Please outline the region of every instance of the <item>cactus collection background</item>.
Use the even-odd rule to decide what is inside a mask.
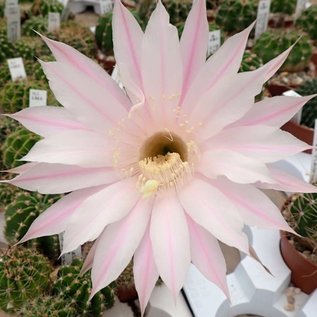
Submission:
[[[32,223],[40,214],[62,196],[56,195],[44,195],[24,191],[8,184],[0,183],[0,212],[3,212],[5,221],[4,234],[10,246],[0,252],[0,310],[24,317],[102,316],[104,311],[112,307],[123,290],[135,294],[132,268],[131,264],[114,283],[100,291],[89,301],[91,286],[89,272],[80,275],[83,258],[77,258],[68,264],[63,264],[60,258],[60,236],[44,237],[29,241],[18,246],[15,245],[24,235]],[[67,21],[62,21],[59,31],[48,32],[48,16],[50,12],[63,14],[64,6],[57,0],[19,1],[21,8],[21,39],[15,42],[8,41],[7,35],[4,0],[0,0],[0,113],[11,114],[29,107],[29,89],[41,89],[47,91],[47,104],[59,107],[59,104],[50,90],[48,82],[37,59],[49,61],[54,60],[49,50],[34,30],[56,40],[69,44],[98,63],[111,73],[115,64],[112,39],[112,13],[108,12],[96,18],[96,27],[94,33],[71,13]],[[280,71],[283,76],[300,73],[301,85],[292,87],[301,95],[317,94],[316,64],[312,63],[312,57],[317,55],[317,4],[306,9],[295,22],[294,17],[296,0],[271,0],[271,17],[284,22],[270,27],[257,39],[252,38],[244,54],[239,72],[245,72],[255,70],[297,42],[291,53]],[[230,36],[250,25],[256,18],[259,0],[206,0],[210,32],[221,30],[221,44]],[[20,160],[40,138],[22,127],[12,119],[6,116],[0,116],[0,171],[1,179],[8,179],[13,175],[2,172],[19,166],[24,162]],[[316,253],[317,247],[317,195],[299,194],[293,199],[288,212],[294,229],[306,238],[307,245]],[[191,8],[192,0],[162,0],[171,17],[171,23],[177,26],[180,38],[183,31],[185,20]],[[130,9],[143,29],[155,6],[155,0],[134,0]],[[313,128],[317,116],[317,96],[303,107],[301,124]],[[27,78],[15,81],[11,80],[7,59],[22,57]],[[255,100],[260,100],[268,95],[267,84]],[[291,21],[291,25],[285,29],[285,21]],[[311,73],[315,75],[307,79],[306,75]]]

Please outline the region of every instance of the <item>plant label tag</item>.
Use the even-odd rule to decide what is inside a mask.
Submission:
[[[220,30],[216,30],[214,31],[210,31],[208,35],[208,43],[207,52],[207,56],[214,54],[219,48],[221,45],[221,32]]]
[[[297,124],[300,124],[302,113],[302,107],[293,117],[291,120],[293,122]],[[293,90],[289,90],[283,93],[284,96],[296,97],[300,97],[302,96]]]
[[[270,8],[270,4],[271,0],[260,0],[258,4],[257,16],[257,20],[255,30],[255,39],[257,39],[261,34],[267,30],[269,17]]]
[[[113,8],[113,1],[111,0],[100,0],[100,9],[101,15],[102,15],[108,12],[111,12]]]
[[[297,0],[295,12],[295,17],[294,15],[295,20],[298,18],[305,9],[307,4],[307,0]]]
[[[48,17],[48,32],[52,32],[56,31],[60,29],[60,14],[57,12],[49,12]]]
[[[46,106],[47,104],[47,92],[46,90],[30,89],[29,92],[29,107],[40,106]]]
[[[7,27],[7,37],[10,42],[15,42],[20,39],[21,35],[21,30],[20,11],[20,7],[17,5],[11,5],[7,7],[6,7]]]
[[[68,265],[72,263],[73,259],[77,258],[81,259],[82,258],[82,254],[81,247],[78,247],[77,249],[71,252],[63,254],[61,257],[61,261],[63,265]],[[64,249],[63,248],[64,240],[64,233],[60,233],[59,236],[60,250]]]
[[[7,16],[7,9],[12,6],[18,6],[18,0],[6,0],[5,2],[5,6],[4,15]]]
[[[317,181],[317,118],[315,121],[314,130],[313,145],[311,161],[311,166],[310,179],[310,183],[316,183]]]
[[[7,61],[9,68],[10,73],[12,80],[13,81],[14,81],[27,78],[26,77],[26,74],[22,58],[21,57],[17,58],[9,59]]]

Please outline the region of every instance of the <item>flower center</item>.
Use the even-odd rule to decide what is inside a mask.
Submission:
[[[170,187],[175,187],[184,177],[184,176],[190,172],[190,166],[188,162],[188,145],[178,136],[169,132],[158,132],[146,140],[140,151],[140,155],[139,166],[141,174],[139,175],[138,186],[145,197],[153,194],[159,190],[166,189]]]

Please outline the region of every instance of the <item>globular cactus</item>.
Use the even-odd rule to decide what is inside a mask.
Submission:
[[[11,58],[14,54],[15,56],[14,45],[8,41],[7,36],[5,32],[0,32],[0,62],[4,61],[9,58]]]
[[[256,41],[253,50],[258,56],[262,58],[264,63],[266,63],[271,60],[275,57],[280,54],[288,48],[298,40],[296,44],[293,48],[284,64],[283,65],[280,70],[291,72],[301,71],[309,64],[312,53],[312,46],[310,38],[306,35],[302,35],[302,34],[295,30],[287,31],[274,29],[276,30],[269,30],[261,34],[261,35]]]
[[[315,4],[306,9],[296,21],[296,26],[300,27],[307,33],[308,33],[311,38],[315,41],[317,41],[317,5]]]
[[[4,85],[0,92],[0,106],[4,113],[14,113],[23,109],[29,106],[29,91],[32,87],[32,89],[38,89],[47,90],[47,105],[56,105],[58,104],[52,93],[49,88],[46,82],[33,80],[20,80],[22,81],[9,82]]]
[[[74,259],[72,263],[73,264],[61,266],[58,271],[56,279],[53,285],[53,293],[62,296],[64,299],[69,301],[75,306],[79,316],[84,317],[97,317],[102,316],[105,310],[113,306],[114,302],[114,291],[109,285],[100,291],[89,301],[90,292],[92,287],[91,280],[89,273],[85,273],[84,275],[80,275],[80,271],[83,263],[80,259]]]
[[[314,97],[314,98],[307,102],[302,109],[301,122],[301,124],[311,128],[314,128],[315,124],[315,120],[317,119],[317,97]],[[317,79],[312,79],[314,80],[308,81],[306,82],[297,89],[296,92],[303,96],[311,95],[313,94],[317,94]]]
[[[77,312],[73,304],[66,300],[62,297],[58,295],[55,296],[48,295],[44,296],[40,296],[28,302],[26,302],[19,312],[18,316],[21,317],[78,317]]]
[[[13,132],[19,127],[19,123],[16,121],[8,117],[2,116],[0,118],[0,146],[1,146],[8,135]]]
[[[220,3],[216,17],[216,23],[220,26],[222,30],[231,34],[241,31],[251,24],[256,18],[257,12],[257,8],[258,0],[224,0]]]
[[[112,55],[113,48],[112,29],[112,12],[109,12],[99,18],[97,24],[95,32],[95,38],[97,46],[104,54],[108,54]]]
[[[8,184],[4,183],[0,183],[0,209],[4,209],[7,205],[11,203],[20,192],[21,194],[21,190],[15,186]]]
[[[47,17],[37,16],[33,16],[33,17],[26,21],[25,22],[22,27],[22,34],[26,36],[33,36],[35,37],[39,35],[35,32],[33,31],[36,31],[43,34],[47,32],[48,26],[48,21]]]
[[[271,3],[270,7],[270,11],[273,13],[282,13],[286,14],[291,15],[295,12],[296,4],[296,0],[272,0]]]
[[[246,50],[244,53],[241,63],[239,71],[240,72],[252,71],[262,66],[263,66],[263,62],[261,58],[254,53],[249,50]]]
[[[5,141],[1,147],[3,165],[8,169],[16,167],[23,164],[23,162],[19,160],[28,153],[33,146],[40,138],[40,137],[33,133],[21,127],[16,130],[8,135]]]
[[[49,262],[45,257],[34,250],[21,247],[14,247],[7,250],[2,250],[0,257],[0,309],[10,313],[18,311],[24,303],[29,301],[33,298],[40,296],[46,293],[50,285],[50,275],[53,270]]]
[[[287,206],[288,220],[292,228],[299,234],[303,237],[305,245],[309,247],[311,251],[317,253],[317,193],[301,193],[293,196],[292,197],[289,204]]]
[[[34,0],[31,8],[31,12],[33,16],[37,16],[39,15],[44,16],[48,16],[48,13],[51,12],[56,12],[61,14],[64,8],[63,4],[57,0]]]

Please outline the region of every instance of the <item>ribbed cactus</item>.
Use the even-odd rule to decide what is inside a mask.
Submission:
[[[293,196],[290,203],[288,207],[288,211],[290,212],[290,217],[289,221],[294,230],[301,235],[304,239],[306,244],[310,246],[310,247],[313,252],[317,252],[317,193],[301,193]]]
[[[249,50],[246,50],[244,53],[239,71],[240,72],[252,71],[262,66],[263,64],[263,62],[261,58],[254,53]]]
[[[58,295],[54,296],[49,295],[47,296],[40,296],[30,301],[26,302],[22,308],[19,312],[18,316],[21,317],[79,317],[79,316],[73,304]]]
[[[90,302],[89,299],[90,293],[92,288],[91,279],[89,273],[85,273],[84,275],[80,275],[80,271],[83,263],[78,259],[74,259],[71,265],[66,265],[59,268],[56,280],[53,285],[53,293],[60,296],[74,304],[78,313],[78,316],[85,317],[97,317],[102,316],[105,310],[113,306],[114,302],[114,294],[113,289],[109,286],[96,293]]]
[[[1,147],[3,164],[7,168],[14,168],[24,163],[20,159],[28,153],[33,146],[40,138],[40,137],[29,131],[23,128],[18,128],[17,130],[8,135],[5,141]]]
[[[220,26],[223,31],[230,33],[235,33],[241,31],[252,23],[256,18],[257,10],[257,6],[258,0],[223,0],[220,4],[218,11],[216,15],[216,23]]]
[[[47,17],[37,16],[33,16],[23,24],[22,29],[22,34],[26,36],[38,36],[36,32],[33,31],[36,31],[43,34],[44,33],[46,33],[48,28],[48,21]]]
[[[270,7],[270,11],[273,13],[284,13],[290,15],[291,15],[295,12],[296,4],[296,0],[272,0],[271,3]]]
[[[48,13],[51,12],[55,12],[62,13],[62,12],[64,8],[63,4],[61,3],[57,0],[34,0],[32,5],[31,10],[32,15],[37,16],[39,15],[44,16],[48,16]]]
[[[306,9],[296,21],[296,25],[300,27],[306,32],[307,32],[312,39],[316,41],[317,41],[317,5],[315,4]]]
[[[302,35],[302,33],[295,30],[287,31],[274,29],[276,30],[269,30],[265,32],[256,40],[253,50],[258,56],[262,58],[264,63],[266,63],[275,57],[280,54],[288,48],[298,40],[296,44],[293,48],[284,64],[283,65],[280,70],[291,72],[299,71],[304,69],[308,64],[312,55],[312,45],[310,39],[306,34]]]
[[[17,311],[26,302],[41,295],[42,296],[48,289],[50,285],[50,275],[52,272],[52,268],[47,259],[34,250],[21,247],[14,247],[7,250],[2,250],[0,257],[0,309],[11,313]]]
[[[23,109],[29,106],[29,91],[32,87],[32,89],[40,89],[47,90],[47,105],[56,105],[58,104],[48,86],[46,82],[33,80],[21,80],[23,81],[9,82],[3,86],[0,92],[0,106],[4,113],[14,113]]]
[[[0,183],[0,209],[3,209],[14,200],[17,195],[21,192],[21,190],[14,186],[9,184],[4,183]]]
[[[311,128],[314,128],[315,124],[315,120],[317,119],[317,97],[314,97],[314,98],[307,102],[302,109],[301,124],[305,125]],[[312,79],[314,80],[308,81],[306,82],[297,89],[296,92],[303,96],[311,95],[313,94],[317,94],[317,79]]]
[[[104,15],[98,19],[98,21],[95,32],[95,38],[97,46],[104,54],[110,54],[111,56],[113,49],[112,28],[112,12],[109,12]]]

